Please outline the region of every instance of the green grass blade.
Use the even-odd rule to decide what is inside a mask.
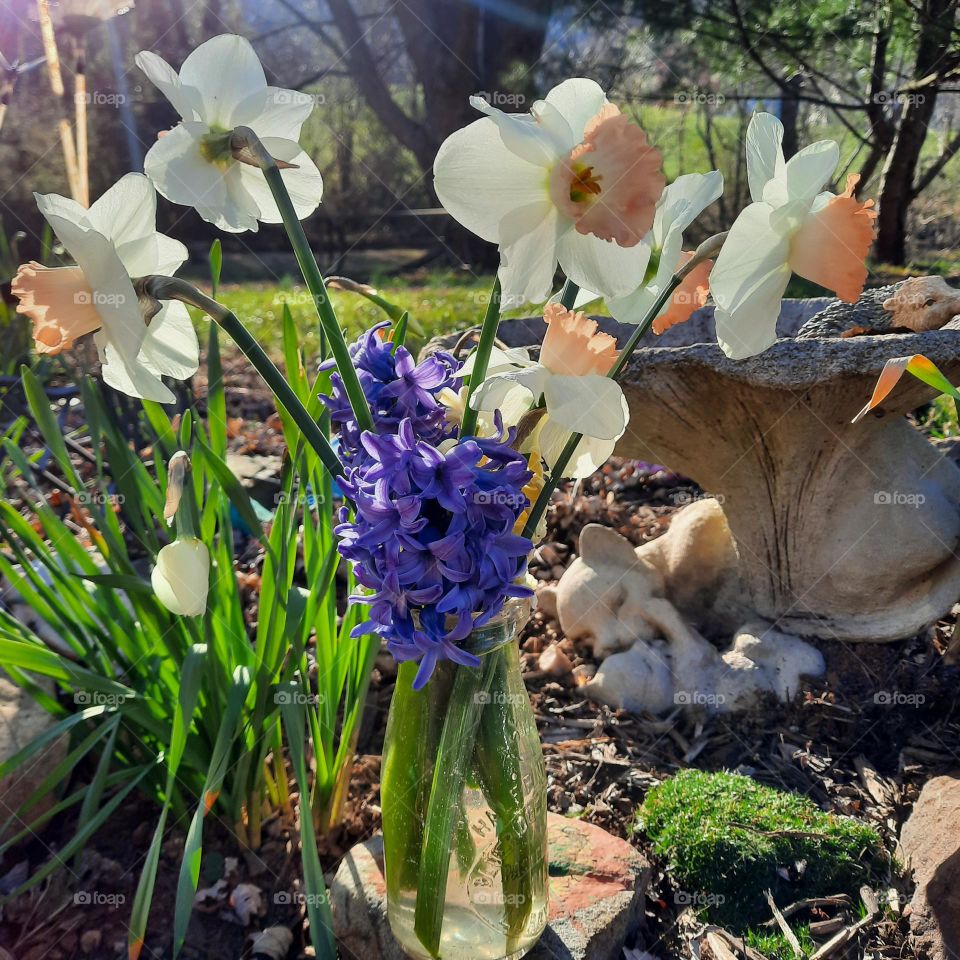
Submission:
[[[185,749],[187,736],[198,699],[207,651],[206,645],[197,644],[191,647],[183,664],[179,699],[174,718],[169,752],[166,757],[167,767],[167,779],[166,796],[140,876],[132,907],[128,936],[128,960],[137,960],[142,949],[155,887],[156,875],[166,822],[171,803],[177,772]]]
[[[118,713],[112,720],[108,721],[109,733],[101,753],[94,776],[86,790],[78,819],[78,829],[82,829],[85,825],[94,815],[100,804],[107,783],[107,779],[114,760],[114,749],[121,717]]]
[[[21,370],[21,378],[30,411],[45,443],[70,484],[78,491],[83,489],[83,484],[71,461],[58,423],[50,407],[49,400],[42,385],[32,370],[25,366]]]
[[[14,821],[28,822],[26,818],[29,814],[44,797],[59,785],[90,751],[105,735],[109,729],[115,729],[120,716],[116,715],[100,726],[94,729],[75,747],[64,755],[62,760],[46,773],[43,779],[20,806],[17,810],[11,812],[0,829],[0,836],[5,836],[7,831]]]
[[[250,675],[247,669],[239,666],[233,673],[233,685],[230,691],[211,758],[200,803],[196,809],[187,834],[178,882],[174,920],[173,957],[178,956],[184,942],[199,880],[202,852],[203,820],[214,804],[222,786],[242,709],[250,686]]]
[[[253,507],[250,496],[223,460],[201,441],[197,439],[194,449],[200,451],[204,465],[208,469],[252,532],[268,552],[272,552],[272,548],[263,532],[262,525]]]
[[[207,396],[207,422],[211,449],[220,457],[225,459],[227,451],[227,417],[223,371],[219,340],[219,326],[215,323],[211,323],[208,337],[207,364],[208,391]]]
[[[208,258],[210,271],[211,285],[211,295],[213,299],[217,298],[222,270],[222,245],[220,239],[216,237],[211,244]]]
[[[336,949],[333,936],[332,917],[317,848],[309,799],[308,776],[304,745],[305,730],[303,704],[297,702],[297,685],[291,682],[286,703],[282,703],[280,707],[300,794],[299,811],[301,850],[308,917],[310,921],[311,940],[317,957],[321,960],[336,960]]]

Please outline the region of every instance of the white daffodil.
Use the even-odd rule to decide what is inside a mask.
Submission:
[[[831,290],[848,303],[856,301],[867,277],[865,259],[874,237],[873,201],[859,202],[852,195],[860,176],[849,175],[844,193],[836,195],[823,189],[831,178],[839,160],[839,149],[835,141],[824,140],[810,145],[785,162],[782,148],[783,126],[771,114],[759,113],[752,118],[745,140],[748,180],[753,202],[736,219],[711,274],[710,287],[716,306],[717,339],[727,355],[738,360],[762,352],[775,342],[780,302],[792,272]]]
[[[493,345],[488,361],[485,380],[523,368],[535,365],[525,348],[502,348]],[[516,384],[513,389],[502,391],[497,408],[500,414],[503,426],[510,427],[518,425],[523,415],[531,408],[531,393],[522,385]],[[462,387],[457,393],[448,388],[438,394],[439,403],[447,407],[447,420],[457,426],[462,421],[469,389]],[[493,436],[498,433],[491,410],[480,410],[477,426],[478,435]],[[476,352],[472,352],[458,371],[458,377],[469,377],[473,374]]]
[[[156,231],[156,193],[150,181],[142,174],[127,174],[86,210],[75,201],[56,195],[36,195],[36,204],[77,266],[49,268],[33,261],[20,267],[11,289],[20,300],[18,310],[33,319],[36,350],[53,355],[71,347],[78,338],[92,333],[100,355],[103,381],[126,394],[165,403],[172,402],[176,397],[160,380],[162,374],[184,381],[198,369],[198,341],[185,305],[178,302],[166,302],[147,326],[131,279],[151,275],[172,276],[188,256],[184,244]]]
[[[151,574],[151,581],[156,597],[164,607],[172,613],[187,616],[199,616],[205,613],[209,586],[210,555],[207,545],[195,537],[185,537],[163,547],[158,553],[156,565]]]
[[[313,98],[305,93],[268,86],[261,63],[251,45],[243,36],[221,35],[203,43],[185,59],[178,75],[162,58],[151,52],[138,53],[136,63],[178,111],[183,122],[162,135],[146,156],[145,170],[163,196],[176,203],[194,207],[203,218],[226,232],[257,231],[259,222],[278,223],[283,220],[260,168],[236,159],[231,146],[232,131],[241,125],[250,128],[262,141],[268,152],[283,165],[282,176],[299,219],[309,216],[320,203],[323,186],[320,172],[298,143],[302,125],[313,110]]]
[[[596,322],[552,302],[546,308],[544,318],[548,326],[537,362],[516,351],[502,352],[473,396],[471,403],[477,410],[490,412],[500,409],[506,423],[517,423],[523,414],[543,401],[546,411],[522,449],[538,449],[545,463],[552,468],[572,433],[584,435],[565,472],[565,477],[587,477],[609,458],[617,441],[625,432],[629,411],[620,385],[606,375],[617,359],[615,338],[598,332]]]
[[[435,189],[446,211],[472,232],[501,247],[502,309],[549,298],[557,263],[573,282],[607,296],[623,296],[632,291],[646,266],[649,252],[639,243],[652,225],[656,203],[664,187],[660,153],[648,143],[644,132],[611,104],[596,82],[578,77],[557,85],[526,114],[506,114],[476,96],[469,102],[486,116],[451,135],[440,148],[434,164]]]
[[[669,283],[674,273],[687,262],[693,253],[683,251],[683,233],[698,216],[723,193],[723,176],[718,170],[705,174],[690,174],[679,177],[665,189],[658,204],[652,229],[642,242],[650,248],[651,254],[644,283],[626,297],[608,301],[608,309],[619,322],[638,323],[642,321]],[[675,324],[687,320],[693,311],[705,303],[711,262],[703,261],[687,275],[660,311],[653,325],[654,332],[659,334]]]

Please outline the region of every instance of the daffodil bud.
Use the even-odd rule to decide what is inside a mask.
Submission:
[[[189,456],[183,451],[178,451],[170,460],[168,466],[167,491],[164,509],[164,519],[171,525],[179,509],[183,492],[186,473],[190,466]]]
[[[157,600],[172,613],[187,616],[200,616],[205,612],[209,583],[210,554],[206,544],[191,536],[164,546],[157,555],[157,562],[150,577]]]

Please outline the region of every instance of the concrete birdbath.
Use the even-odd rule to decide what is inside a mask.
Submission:
[[[960,373],[960,330],[943,330],[917,334],[810,340],[782,339],[762,355],[745,361],[729,361],[714,343],[651,349],[636,356],[623,382],[633,416],[617,454],[664,463],[718,495],[736,548],[740,579],[754,611],[790,633],[866,641],[887,641],[910,636],[948,610],[960,594],[960,470],[906,420],[904,415],[931,398],[931,389],[915,381],[901,383],[876,414],[854,426],[850,422],[869,396],[886,359],[923,352],[952,379]]]
[[[850,422],[869,397],[887,359],[923,352],[952,380],[960,376],[960,330],[796,340],[798,328],[830,301],[785,301],[777,328],[782,339],[764,353],[748,360],[728,360],[715,342],[710,306],[657,339],[650,335],[621,379],[630,409],[630,424],[615,454],[662,464],[696,481],[717,499],[684,507],[664,537],[631,552],[611,543],[580,557],[565,574],[553,596],[564,631],[589,640],[601,656],[620,649],[602,665],[597,698],[630,708],[631,689],[642,693],[633,700],[661,709],[690,695],[683,690],[731,682],[731,669],[740,670],[734,709],[746,704],[752,678],[772,677],[757,687],[785,696],[816,663],[813,651],[799,636],[882,642],[909,637],[946,612],[960,595],[960,469],[906,419],[905,414],[931,399],[930,388],[905,377],[880,408],[855,426]],[[501,336],[511,346],[535,343],[539,329],[535,321],[502,324]],[[721,661],[705,655],[700,634],[731,643]],[[623,342],[630,330],[606,320],[602,326]],[[664,601],[684,622],[661,616]],[[638,576],[644,584],[631,591],[623,585]],[[655,636],[666,638],[666,647],[656,648]],[[791,635],[797,658],[790,662]]]

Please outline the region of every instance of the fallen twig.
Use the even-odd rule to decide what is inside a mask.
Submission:
[[[790,945],[796,957],[802,957],[803,953],[801,946],[798,939],[787,922],[784,916],[777,906],[773,897],[771,890],[765,890],[765,896],[774,918]]]
[[[839,894],[834,896],[801,899],[782,909],[781,912],[785,918],[789,917],[802,910],[817,907],[852,907],[852,900],[847,894]],[[763,926],[772,927],[776,925],[776,920],[765,921]]]

